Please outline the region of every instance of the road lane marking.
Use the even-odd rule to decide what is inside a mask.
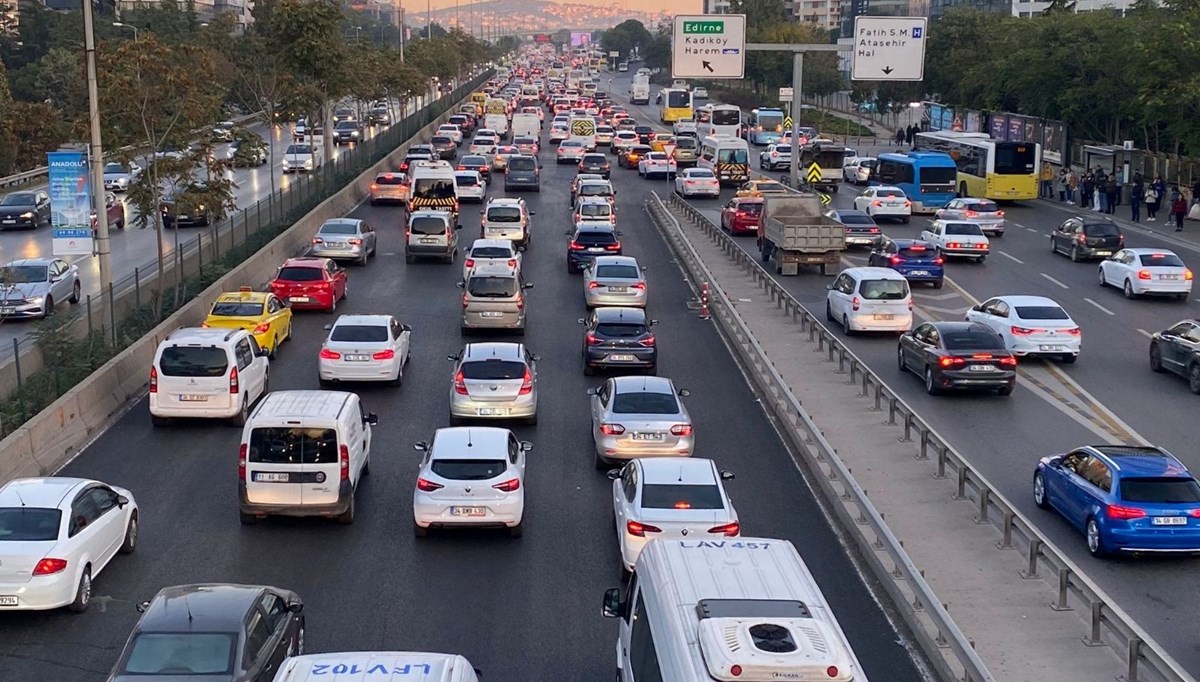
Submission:
[[[1028,231],[1032,233],[1037,233],[1038,231],[1038,230],[1031,228],[1024,228]]]
[[[1105,313],[1111,316],[1115,315],[1115,313],[1090,298],[1085,297],[1083,300]]]
[[[1020,228],[1031,229],[1029,228],[1025,228],[1025,226],[1019,223],[1013,222],[1012,221],[1012,225],[1013,225]]]
[[[1135,330],[1144,336],[1148,338],[1153,338],[1153,335],[1149,332],[1143,329],[1139,328]]]
[[[928,310],[941,312],[948,315],[952,315],[957,317],[965,315],[970,308],[969,306],[964,306],[960,308],[950,309],[932,306],[930,305],[924,305],[923,307]]]
[[[999,255],[1003,256],[1019,264],[1024,264],[1024,261],[1013,256],[1003,251],[996,251]]]
[[[1045,273],[1040,273],[1041,276],[1046,279],[1064,289],[1069,289],[1069,286],[1049,275]]]
[[[913,295],[922,298],[934,300],[946,300],[960,297],[960,293],[952,292],[936,294],[921,292],[913,292]]]

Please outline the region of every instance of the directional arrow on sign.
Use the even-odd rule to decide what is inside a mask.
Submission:
[[[822,171],[820,166],[814,162],[807,169],[805,178],[809,184],[814,184],[819,183],[822,179]]]
[[[887,66],[882,69],[883,73],[887,74],[891,74],[893,70],[891,66]]]
[[[709,61],[702,61],[702,67],[710,73],[714,73],[714,69]]]

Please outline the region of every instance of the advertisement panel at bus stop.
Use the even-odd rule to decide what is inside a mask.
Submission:
[[[91,223],[91,188],[86,151],[59,151],[48,153],[48,190],[51,206],[52,234],[52,253],[56,256],[89,255],[93,254],[93,231]]]

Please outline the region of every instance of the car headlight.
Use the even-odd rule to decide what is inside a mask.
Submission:
[[[36,306],[40,306],[44,303],[45,297],[43,296],[33,296],[26,299],[28,304]]]
[[[21,218],[27,218],[25,219],[33,218],[35,214],[33,213],[35,212],[25,212],[20,215]]]
[[[313,160],[309,159],[304,162],[304,167],[307,168],[311,169],[313,166]]]

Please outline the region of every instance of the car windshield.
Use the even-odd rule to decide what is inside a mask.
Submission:
[[[604,165],[607,163],[607,159],[603,155],[595,154],[586,154],[583,159],[584,164],[593,164]]]
[[[434,474],[445,479],[456,480],[488,480],[499,476],[507,470],[507,463],[505,459],[491,460],[435,459],[430,466]]]
[[[184,377],[219,377],[224,376],[228,367],[227,353],[223,347],[169,346],[164,348],[158,362],[160,372],[165,376]]]
[[[881,189],[877,191],[876,196],[886,198],[906,198],[904,192],[898,189]]]
[[[972,223],[947,223],[945,226],[945,235],[968,236],[981,236],[983,233],[979,225]]]
[[[662,484],[647,484],[642,487],[641,507],[651,509],[698,509],[707,510],[724,509],[724,502],[718,487],[714,485]]]
[[[763,203],[759,202],[739,202],[736,206],[737,210],[741,212],[756,214],[762,213]]]
[[[514,257],[512,253],[508,248],[497,246],[479,246],[471,250],[471,257],[477,259],[506,259]]]
[[[16,284],[44,282],[48,279],[48,266],[23,265],[7,266],[0,270],[0,283],[7,284]]]
[[[611,338],[635,338],[647,333],[648,330],[644,324],[636,323],[599,323],[596,328],[596,334]]]
[[[510,298],[516,295],[518,288],[518,281],[512,277],[489,277],[471,277],[467,284],[467,291],[472,297],[487,298]]]
[[[508,168],[511,171],[534,171],[537,167],[536,160],[531,157],[526,157],[522,156],[509,159]]]
[[[953,331],[939,330],[944,347],[949,350],[1004,350],[1004,342],[998,335],[988,332],[972,330],[959,330]]]
[[[326,428],[280,427],[260,427],[252,429],[248,445],[248,457],[250,462],[279,464],[328,464],[338,462],[338,445],[336,429]]]
[[[62,511],[57,509],[28,507],[0,507],[0,541],[55,541],[58,537]]]
[[[357,125],[354,121],[345,120],[347,121],[341,121],[336,124],[334,129],[341,130],[352,130],[356,129]]]
[[[123,673],[131,675],[228,675],[232,673],[235,647],[239,636],[234,633],[191,632],[168,633],[142,632],[135,636],[122,669]]]
[[[259,302],[233,301],[218,301],[213,307],[210,313],[211,316],[254,317],[262,316],[263,310],[263,304]]]
[[[1122,478],[1120,482],[1120,496],[1123,501],[1150,503],[1179,503],[1192,504],[1200,502],[1200,485],[1193,478],[1171,477],[1162,478]]]
[[[338,324],[331,330],[330,340],[336,342],[387,342],[389,337],[388,326],[380,324]]]
[[[293,266],[289,267],[282,267],[276,279],[283,281],[300,282],[319,281],[323,280],[323,269],[315,267],[300,267]]]
[[[577,233],[574,238],[574,241],[580,244],[596,246],[613,244],[617,243],[615,232],[608,231],[583,231]]]
[[[612,412],[616,414],[679,414],[679,407],[675,395],[670,393],[658,393],[646,391],[635,391],[633,392],[617,393],[612,399]]]
[[[456,184],[460,187],[476,187],[479,183],[479,179],[473,174],[471,175],[461,174],[455,176]]]
[[[109,163],[104,166],[104,174],[120,174],[129,173],[131,169],[120,163]]]
[[[310,155],[313,153],[311,145],[297,145],[293,144],[288,147],[285,153],[287,155]]]
[[[1015,310],[1019,318],[1026,320],[1066,320],[1070,319],[1065,310],[1057,306],[1016,306]]]
[[[376,176],[375,182],[379,185],[400,185],[404,184],[403,176],[390,174]]]
[[[1149,267],[1184,267],[1184,263],[1174,254],[1158,253],[1152,254],[1140,254],[1139,258],[1141,265]]]
[[[748,162],[748,152],[744,149],[719,149],[716,160],[720,163],[745,164]]]
[[[0,206],[27,206],[35,204],[35,195],[31,193],[13,193],[0,198]]]
[[[606,184],[595,183],[581,185],[578,193],[582,196],[612,196],[612,188]]]
[[[413,185],[413,194],[418,197],[426,199],[453,199],[457,197],[455,190],[455,184],[452,180],[440,178],[423,178],[419,179],[415,179]]]
[[[923,245],[912,245],[898,249],[898,255],[904,258],[918,259],[925,258],[932,258],[936,256],[929,248]]]
[[[604,202],[602,203],[589,203],[581,205],[580,210],[580,215],[584,217],[606,217],[612,214],[610,203]]]
[[[1095,237],[1115,237],[1120,235],[1119,229],[1114,225],[1106,223],[1099,223],[1097,224],[1089,224],[1085,226],[1085,230],[1088,236]]]
[[[844,225],[876,226],[873,220],[869,215],[861,213],[841,213],[838,220]]]
[[[353,223],[341,222],[327,222],[319,229],[319,234],[336,235],[356,235],[358,231],[357,225]]]
[[[487,160],[485,157],[478,155],[470,155],[468,156],[464,156],[460,161],[460,165],[467,167],[487,166]]]
[[[477,361],[462,363],[461,369],[464,379],[477,380],[504,380],[523,379],[526,369],[524,363],[518,361],[490,359],[489,360]]]
[[[596,265],[596,277],[601,278],[639,279],[640,273],[637,266],[629,265],[607,264]]]
[[[448,136],[436,136],[432,138],[432,143],[436,146],[449,146],[455,144],[452,138]]]
[[[966,205],[965,209],[982,213],[994,213],[999,211],[999,207],[996,203],[989,201],[977,201]]]
[[[877,280],[863,280],[860,285],[860,292],[863,298],[870,300],[901,300],[909,295],[909,287],[906,280],[900,279],[879,279]]]

